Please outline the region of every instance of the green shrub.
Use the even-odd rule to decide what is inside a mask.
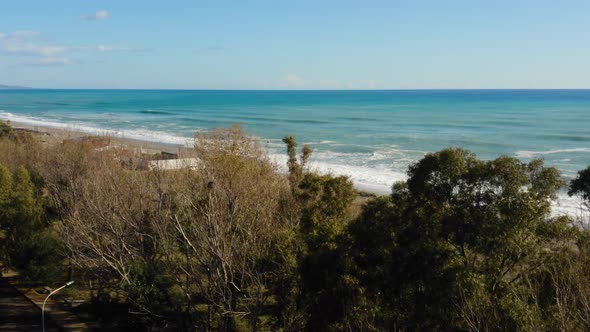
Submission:
[[[63,242],[50,230],[48,229],[34,234],[29,238],[18,244],[12,258],[15,267],[24,275],[31,280],[44,282],[48,284],[53,284],[60,280],[65,269],[63,264],[64,260],[63,249]]]

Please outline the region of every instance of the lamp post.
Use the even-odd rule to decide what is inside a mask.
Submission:
[[[51,296],[59,291],[64,288],[71,286],[74,282],[75,281],[68,281],[66,284],[56,289],[49,293],[49,294],[46,298],[43,303],[42,310],[42,326],[43,332],[45,332],[44,315],[44,310],[46,303],[50,296]]]

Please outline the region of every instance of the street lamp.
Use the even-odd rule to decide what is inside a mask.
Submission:
[[[43,332],[45,332],[44,315],[44,311],[45,305],[50,296],[51,296],[56,293],[62,289],[70,286],[75,283],[73,282],[75,281],[68,281],[66,284],[56,289],[49,293],[49,294],[44,301],[42,308],[42,324]]]

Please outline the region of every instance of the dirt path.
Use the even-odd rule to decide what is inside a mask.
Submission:
[[[41,320],[41,312],[30,302],[22,295],[6,282],[5,278],[0,278],[0,331],[10,332],[13,331],[42,331]],[[46,320],[46,331],[58,331],[58,329],[48,320]]]

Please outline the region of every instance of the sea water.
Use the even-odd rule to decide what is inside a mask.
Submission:
[[[570,179],[580,170],[590,165],[590,90],[411,90],[379,91],[238,91],[188,90],[2,90],[0,94],[0,119],[36,126],[48,126],[174,144],[189,144],[195,133],[239,123],[249,132],[259,137],[273,159],[280,164],[286,163],[286,152],[280,138],[293,134],[301,144],[309,144],[314,148],[312,168],[321,172],[350,176],[357,187],[386,194],[394,182],[405,179],[408,166],[428,153],[448,147],[462,147],[470,150],[483,160],[505,155],[528,161],[534,158],[543,158],[548,166],[556,166],[566,179]],[[568,198],[562,193],[560,206],[570,210],[579,208],[579,202]]]

